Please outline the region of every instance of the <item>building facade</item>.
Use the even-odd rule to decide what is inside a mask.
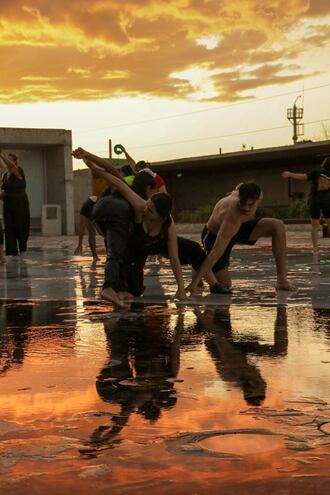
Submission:
[[[282,179],[281,172],[285,170],[304,173],[319,167],[324,158],[330,155],[330,140],[325,141],[300,143],[296,145],[245,151],[223,154],[188,158],[158,162],[152,164],[153,169],[163,177],[166,183],[167,189],[174,199],[176,216],[183,211],[193,211],[205,205],[214,204],[218,199],[234,189],[237,184],[247,181],[254,181],[260,185],[264,194],[262,206],[265,210],[287,208],[293,200],[306,197],[310,186],[308,182]]]

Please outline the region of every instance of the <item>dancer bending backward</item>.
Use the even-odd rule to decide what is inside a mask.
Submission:
[[[88,160],[88,165],[91,170],[106,179],[109,184],[115,187],[122,197],[112,197],[111,199],[114,204],[111,212],[109,211],[108,218],[112,217],[114,225],[106,230],[109,249],[105,270],[105,281],[103,286],[102,297],[107,300],[116,304],[121,307],[125,307],[125,300],[126,294],[120,294],[123,283],[127,288],[127,251],[129,228],[131,221],[131,213],[133,209],[135,223],[142,224],[148,236],[158,236],[161,232],[167,240],[167,247],[172,268],[178,287],[176,295],[179,299],[186,299],[181,268],[178,253],[177,238],[174,223],[171,216],[172,201],[170,196],[166,193],[155,193],[148,200],[144,200],[137,194],[120,178],[109,173],[95,165],[105,166],[105,160],[89,153],[80,147],[72,153],[75,158]],[[95,208],[101,204],[99,200]]]
[[[208,269],[213,269],[218,281],[229,289],[231,285],[231,280],[228,268],[232,247],[236,244],[246,244],[253,245],[261,237],[271,237],[273,253],[275,260],[277,275],[277,281],[276,290],[294,290],[287,280],[286,259],[286,237],[284,225],[281,220],[269,218],[253,218],[257,208],[262,198],[261,188],[256,183],[240,183],[231,194],[219,200],[214,209],[202,233],[202,241],[207,254],[206,258],[187,289],[192,295],[195,291],[199,282]]]
[[[315,169],[308,173],[295,173],[288,171],[284,171],[281,176],[286,179],[289,178],[311,182],[310,197],[309,202],[311,222],[311,234],[314,254],[318,255],[318,232],[320,225],[320,217],[322,212],[327,225],[329,233],[330,231],[330,157],[327,157],[322,163],[320,169]]]

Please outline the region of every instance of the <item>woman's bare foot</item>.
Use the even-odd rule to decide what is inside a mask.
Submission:
[[[123,292],[119,292],[118,295],[121,299],[125,301],[130,303],[132,302],[134,297],[130,292],[124,291]]]
[[[294,285],[290,284],[286,279],[282,280],[278,280],[276,286],[276,290],[289,291],[296,291],[297,289]]]
[[[127,304],[123,298],[112,289],[112,288],[109,287],[102,290],[101,296],[105,301],[113,303],[114,305],[119,307],[120,308],[125,309],[127,308]]]

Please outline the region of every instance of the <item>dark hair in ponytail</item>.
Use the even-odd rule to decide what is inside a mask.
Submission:
[[[164,221],[162,229],[165,235],[167,234],[167,231],[171,224],[172,220],[171,214],[173,203],[171,196],[168,193],[160,192],[152,195],[151,199],[153,203],[158,214]]]
[[[143,172],[140,172],[135,176],[132,184],[132,188],[134,192],[144,199],[147,199],[147,188],[148,186],[153,189],[156,189],[156,184],[155,180],[150,173],[142,171]]]

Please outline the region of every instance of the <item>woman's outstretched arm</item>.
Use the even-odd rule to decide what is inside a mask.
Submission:
[[[80,148],[78,148],[71,153],[76,158],[85,160],[86,165],[97,175],[105,179],[108,184],[116,188],[116,189],[132,206],[136,212],[136,213],[140,213],[143,208],[145,207],[146,201],[138,195],[123,181],[121,176],[119,177],[109,173],[102,168],[97,166],[94,161],[91,157],[96,156]],[[98,160],[103,161],[101,158]]]

